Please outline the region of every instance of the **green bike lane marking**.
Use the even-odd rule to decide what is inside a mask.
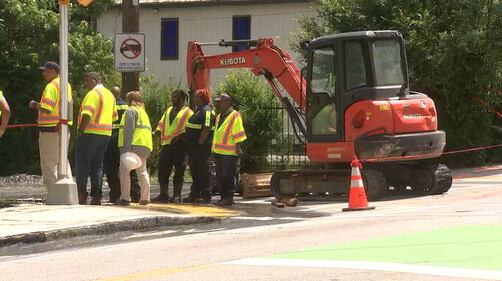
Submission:
[[[447,267],[502,271],[502,225],[473,225],[441,229],[425,232],[388,237],[333,245],[331,246],[307,250],[273,255],[265,258],[272,259],[312,260],[327,261],[331,260],[344,261],[358,261],[392,263]]]

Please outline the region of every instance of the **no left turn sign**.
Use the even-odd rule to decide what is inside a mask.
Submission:
[[[145,38],[144,34],[138,33],[119,33],[115,35],[115,70],[122,72],[141,72],[145,70],[144,38]]]

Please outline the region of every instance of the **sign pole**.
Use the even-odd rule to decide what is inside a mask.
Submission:
[[[67,156],[69,140],[69,130],[67,122],[68,118],[68,26],[69,22],[68,9],[69,0],[59,0],[60,24],[60,35],[59,39],[60,59],[60,120],[64,120],[60,125],[60,131],[59,129],[60,139],[59,152],[58,175],[59,180],[55,183],[47,186],[48,191],[46,203],[50,205],[73,205],[78,204],[78,198],[77,187],[75,183],[68,173],[68,158]]]
[[[68,53],[68,1],[61,0],[59,4],[60,12],[60,36],[59,40],[60,56],[60,119],[68,120]],[[69,142],[68,134],[69,130],[67,122],[62,122],[60,129],[60,140],[59,155],[58,176],[59,180],[68,176],[67,168],[68,164],[67,150]]]
[[[138,1],[130,0],[122,0],[122,32],[127,33],[135,33],[139,32],[139,22],[140,14],[139,5]],[[122,92],[125,94],[131,91],[139,91],[139,72],[122,72]]]

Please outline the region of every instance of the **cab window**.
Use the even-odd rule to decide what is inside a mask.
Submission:
[[[399,42],[394,40],[380,40],[373,43],[373,53],[375,69],[376,79],[376,84],[380,86],[389,85],[400,85],[404,83],[403,71],[401,57],[401,51]]]
[[[336,91],[335,61],[335,50],[331,47],[325,47],[314,50],[312,64],[312,71],[311,90],[313,94],[320,93],[325,93],[330,96],[334,96]]]
[[[328,104],[323,107],[315,116],[312,121],[312,135],[332,135],[337,133],[337,119],[336,104]]]
[[[345,44],[345,65],[346,81],[346,85],[347,91],[361,86],[365,86],[367,83],[366,70],[365,63],[362,46],[360,42],[349,42]]]

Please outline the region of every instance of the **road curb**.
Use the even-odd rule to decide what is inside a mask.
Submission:
[[[73,227],[62,229],[27,233],[8,236],[0,237],[0,247],[4,247],[19,243],[38,243],[81,236],[104,234],[110,234],[124,231],[153,229],[158,227],[165,226],[185,225],[217,222],[221,221],[221,218],[206,216],[172,217],[174,216],[153,216],[149,217],[96,224],[77,227]]]

